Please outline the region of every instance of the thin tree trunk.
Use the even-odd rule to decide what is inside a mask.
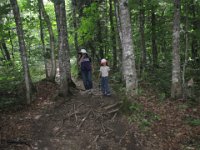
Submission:
[[[32,82],[30,76],[29,68],[28,63],[27,56],[26,47],[24,39],[24,35],[22,23],[20,16],[19,8],[16,0],[10,0],[11,5],[12,7],[15,20],[17,31],[18,39],[20,48],[20,52],[23,68],[24,72],[24,76],[26,89],[26,94],[27,104],[29,104],[31,103],[32,87],[33,87]]]
[[[173,31],[173,40],[172,47],[173,45],[172,62],[172,80],[171,93],[171,97],[174,98],[180,98],[182,95],[181,79],[180,64],[180,31],[180,0],[174,0],[174,14]]]
[[[196,17],[196,7],[195,3],[197,3],[193,0],[191,5],[192,7],[192,13],[193,19],[192,23],[193,29],[192,39],[192,43],[190,44],[192,44],[191,49],[192,47],[192,59],[196,60],[196,57],[198,57],[198,40],[197,40],[198,38],[196,34],[199,27],[199,24]]]
[[[41,6],[41,8],[42,14],[47,25],[50,38],[51,55],[51,64],[52,66],[50,75],[50,79],[53,81],[55,81],[56,73],[56,67],[55,52],[55,39],[52,27],[52,24],[50,20],[49,16],[46,12],[43,2],[43,0],[38,0]]]
[[[9,34],[10,44],[12,49],[11,54],[13,60],[14,58],[14,48],[13,44],[10,30],[9,29]]]
[[[156,8],[152,7],[151,17],[152,29],[152,48],[153,62],[153,66],[155,69],[158,65],[158,54],[157,50],[156,35],[156,17],[154,9]]]
[[[74,43],[75,49],[77,53],[76,58],[77,58],[77,66],[79,66],[78,61],[79,63],[79,56],[78,52],[79,54],[78,38],[78,34],[77,29],[78,25],[76,24],[78,24],[77,11],[77,0],[71,0],[73,12],[73,20],[74,34]],[[80,75],[80,67],[78,67],[78,75]]]
[[[143,4],[144,6],[143,2],[144,4],[144,0],[140,0],[140,17],[139,15],[140,21],[140,37],[141,45],[140,43],[141,47],[142,57],[141,56],[142,60],[142,66],[141,64],[142,70],[145,68],[146,64],[146,50],[145,37],[144,30],[145,16],[145,10]]]
[[[6,60],[5,52],[4,51],[2,47],[2,44],[0,44],[0,47],[3,58],[2,60]]]
[[[128,0],[119,0],[119,14],[120,28],[121,32],[120,36],[123,52],[122,56],[123,58],[122,60],[123,72],[125,79],[126,84],[126,88],[127,94],[136,94],[137,84],[137,76],[135,64],[134,47],[133,48],[132,34],[130,16],[128,6]]]
[[[185,21],[185,58],[183,66],[182,76],[183,92],[183,99],[187,99],[186,89],[186,85],[185,78],[186,68],[188,61],[187,62],[188,58],[188,51],[189,47],[188,40],[188,9],[187,0],[185,0],[185,12],[186,16]]]
[[[125,78],[123,73],[124,71],[123,72],[122,60],[123,56],[122,58],[122,50],[123,52],[122,47],[120,36],[121,38],[122,34],[120,27],[120,22],[119,9],[119,5],[117,1],[118,0],[114,0],[115,12],[117,27],[118,34],[116,34],[117,38],[116,36],[116,43],[118,47],[118,56],[117,56],[120,61],[118,61],[119,70],[121,78],[122,79],[120,80],[125,82]]]
[[[116,69],[117,67],[117,55],[116,40],[116,36],[114,24],[113,17],[113,7],[112,0],[109,0],[109,7],[110,5],[109,14],[110,19],[111,33],[111,41],[113,56],[113,69]]]
[[[7,48],[7,46],[4,39],[1,40],[2,47],[4,51],[6,60],[9,61],[11,60],[10,54]]]
[[[102,45],[103,40],[102,42],[102,37],[101,24],[101,20],[100,16],[97,22],[97,26],[98,30],[97,28],[98,32],[98,36],[99,48],[99,52],[100,58],[104,58],[104,53]]]
[[[68,82],[71,79],[70,64],[69,48],[68,41],[67,32],[66,15],[65,4],[65,0],[59,0],[61,1],[56,1],[55,0],[54,5],[56,16],[57,28],[58,32],[59,54],[59,63],[60,81],[60,94],[66,98],[69,93],[69,89]]]
[[[44,26],[43,25],[42,18],[41,3],[40,2],[42,1],[38,0],[39,14],[40,28],[40,36],[42,44],[43,58],[44,58],[45,72],[46,78],[49,78],[47,64],[46,54],[46,50],[44,38],[44,34],[43,30]]]

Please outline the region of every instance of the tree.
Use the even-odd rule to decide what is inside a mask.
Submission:
[[[51,64],[52,66],[51,71],[50,78],[53,82],[55,80],[56,72],[56,68],[55,53],[55,39],[52,27],[52,24],[50,20],[49,16],[46,12],[44,7],[43,0],[38,0],[38,2],[39,2],[42,13],[42,14],[47,25],[50,38],[50,42],[51,54]]]
[[[58,37],[59,51],[58,49],[59,55],[59,63],[60,81],[60,94],[66,98],[66,97],[69,93],[69,87],[68,85],[71,80],[70,62],[69,49],[67,33],[66,15],[65,4],[65,0],[61,0],[57,1],[55,0],[54,3],[54,7],[56,15],[57,28],[58,32]]]
[[[181,81],[180,63],[180,30],[180,0],[174,0],[174,13],[173,30],[173,40],[172,47],[173,45],[172,60],[172,78],[171,93],[171,97],[174,98],[180,98],[182,94]]]
[[[45,57],[47,52],[46,51],[45,42],[44,38],[44,34],[43,29],[44,31],[43,27],[44,29],[42,18],[43,14],[42,16],[43,12],[42,14],[42,6],[41,2],[43,1],[39,0],[38,1],[39,14],[40,28],[40,34],[42,45],[42,47],[44,58],[45,72],[46,78],[49,78],[47,66],[48,65],[46,57]]]
[[[151,38],[152,42],[152,48],[153,62],[153,67],[157,67],[158,63],[158,54],[157,47],[156,32],[156,17],[155,8],[154,4],[152,4],[151,15],[151,21],[152,27],[151,25],[152,35],[151,33],[152,39]]]
[[[113,69],[116,69],[117,65],[117,52],[116,48],[117,50],[116,45],[116,34],[114,24],[114,22],[113,15],[114,17],[113,12],[113,7],[112,0],[109,0],[109,7],[110,5],[109,12],[110,21],[111,31],[111,37],[110,35],[111,39],[111,43],[113,56]]]
[[[2,52],[6,60],[9,61],[11,60],[10,53],[9,52],[5,41],[3,37],[1,41],[0,40],[1,45],[0,45],[2,49]]]
[[[119,0],[119,14],[120,28],[121,32],[120,37],[123,51],[122,54],[122,61],[123,73],[126,85],[126,88],[127,94],[132,94],[132,93],[136,94],[137,84],[137,76],[135,64],[134,51],[132,37],[132,31],[131,27],[130,16],[128,6],[128,0]]]
[[[11,5],[12,7],[15,20],[17,33],[18,37],[18,39],[20,50],[20,54],[23,67],[24,73],[24,77],[26,90],[26,94],[27,104],[29,104],[31,103],[31,99],[33,87],[32,81],[30,77],[30,75],[28,63],[27,56],[26,47],[24,39],[24,35],[22,23],[20,16],[19,8],[17,2],[17,0],[10,0]]]
[[[142,69],[144,69],[146,65],[146,51],[145,36],[144,31],[145,27],[144,29],[145,17],[145,10],[143,4],[144,6],[143,2],[144,4],[144,0],[143,0],[138,1],[140,2],[140,8],[139,15],[140,27],[139,31],[140,29],[140,34],[141,48],[142,58],[141,56],[142,60],[142,66],[141,64]]]
[[[192,25],[193,29],[192,36],[191,48],[192,52],[192,60],[193,58],[196,62],[196,60],[198,56],[198,50],[199,44],[197,43],[199,43],[197,39],[200,37],[198,36],[199,34],[197,30],[198,30],[199,26],[199,21],[197,16],[198,12],[198,8],[197,6],[198,6],[196,1],[192,0],[191,8],[192,12],[192,17],[193,17],[192,21]]]

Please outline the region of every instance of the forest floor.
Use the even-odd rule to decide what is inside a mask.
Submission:
[[[135,98],[134,100],[139,105],[132,105],[132,114],[126,115],[121,111],[122,106],[120,96],[113,92],[111,97],[105,97],[101,95],[97,84],[95,87],[93,95],[83,92],[85,91],[74,89],[73,94],[67,101],[57,95],[58,88],[55,84],[46,81],[42,81],[36,84],[37,90],[38,92],[33,103],[29,106],[22,106],[17,108],[4,111],[0,111],[0,149],[5,150],[200,150],[200,126],[194,122],[188,120],[188,118],[198,121],[200,117],[199,112],[200,106],[198,105],[192,107],[186,106],[184,101],[172,101],[158,102],[153,94],[149,95],[145,95]],[[131,124],[130,120],[134,121]],[[80,80],[78,84],[80,86]]]

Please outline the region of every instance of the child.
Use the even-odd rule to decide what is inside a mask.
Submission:
[[[108,79],[110,68],[107,64],[107,60],[106,59],[102,59],[101,62],[100,72],[101,82],[101,88],[103,95],[108,96],[110,96],[111,95],[110,90],[108,83]]]

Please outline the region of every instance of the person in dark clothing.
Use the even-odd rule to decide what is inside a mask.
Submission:
[[[79,58],[79,63],[81,71],[82,78],[85,89],[85,90],[89,90],[89,91],[93,88],[92,79],[92,70],[91,63],[91,59],[88,55],[86,50],[85,49],[81,49]]]

